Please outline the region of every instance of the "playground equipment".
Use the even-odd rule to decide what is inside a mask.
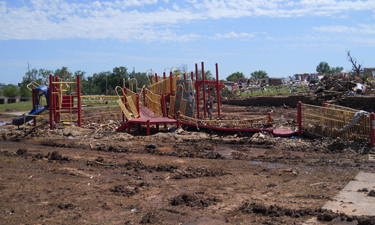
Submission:
[[[15,125],[19,125],[17,126],[24,124],[29,121],[33,119],[34,119],[34,126],[35,124],[35,117],[43,112],[47,109],[49,109],[49,88],[45,86],[40,86],[36,88],[32,88],[32,92],[33,108],[26,116],[19,118],[13,119],[12,124]],[[45,106],[41,106],[42,97],[43,95],[46,99],[47,103]]]
[[[220,90],[225,86],[219,81],[218,68],[218,64],[215,64],[216,70],[216,80],[205,80],[204,62],[201,63],[201,80],[199,80],[198,64],[195,64],[195,75],[196,79],[194,81],[194,72],[190,72],[190,78],[188,73],[174,72],[171,70],[175,67],[165,69],[161,78],[151,69],[146,72],[151,72],[151,79],[148,79],[150,85],[146,88],[145,87],[139,88],[136,79],[131,79],[128,89],[124,83],[123,87],[116,87],[117,96],[81,96],[81,84],[80,75],[73,79],[70,71],[70,77],[61,78],[49,75],[49,88],[44,86],[44,95],[47,99],[48,105],[42,109],[38,106],[35,106],[29,114],[36,115],[48,108],[49,112],[50,128],[53,129],[55,123],[64,122],[68,121],[72,123],[74,114],[77,114],[77,123],[80,128],[82,121],[82,101],[87,109],[90,104],[94,109],[94,104],[100,104],[100,108],[104,109],[103,104],[108,104],[108,111],[111,110],[111,103],[117,103],[117,108],[122,115],[122,122],[116,130],[119,131],[126,129],[128,133],[132,124],[138,124],[138,131],[143,123],[147,128],[147,135],[150,135],[150,125],[155,124],[158,132],[160,123],[166,128],[168,124],[176,124],[178,128],[182,124],[190,126],[220,130],[235,131],[271,131],[268,127],[272,126],[272,121],[270,113],[260,118],[254,118],[242,120],[231,120],[213,119],[212,110],[212,98],[216,97],[217,109],[217,118],[221,117],[221,99]],[[201,99],[203,104],[203,114],[200,113],[201,103]],[[24,117],[23,121],[32,119],[32,117]],[[13,123],[21,123],[22,117]],[[166,69],[169,69],[169,77],[166,76]],[[215,96],[212,95],[211,91],[216,91]],[[206,115],[208,110],[209,118]],[[39,85],[35,83],[29,85]],[[62,120],[68,118],[68,120]]]
[[[50,129],[53,129],[53,123],[66,122],[61,119],[62,115],[69,115],[70,120],[67,120],[72,123],[72,115],[76,113],[78,114],[77,122],[79,127],[81,127],[82,119],[81,91],[81,79],[79,75],[75,78],[70,77],[70,79],[61,79],[57,76],[55,77],[50,74],[49,77],[49,88],[50,108],[49,112],[50,124]]]
[[[195,64],[195,68],[196,80],[194,80],[194,72],[190,73],[190,80],[187,79],[187,73],[173,72],[169,67],[170,73],[168,78],[165,71],[162,78],[151,70],[152,78],[152,83],[147,88],[143,88],[141,95],[125,88],[122,89],[123,96],[126,96],[125,103],[119,100],[118,103],[122,109],[124,115],[133,115],[137,113],[140,116],[126,117],[126,122],[124,119],[124,124],[117,128],[116,131],[121,131],[127,128],[129,134],[131,124],[138,124],[138,131],[141,124],[147,125],[147,135],[150,135],[150,125],[155,123],[157,131],[159,131],[159,124],[176,124],[178,128],[182,124],[186,126],[191,126],[199,128],[205,128],[226,131],[250,131],[255,132],[259,131],[272,132],[272,119],[270,113],[262,117],[240,120],[221,120],[212,119],[212,100],[206,98],[213,95],[210,93],[212,85],[212,90],[216,90],[216,97],[218,118],[220,118],[221,110],[220,112],[221,100],[220,89],[224,88],[223,82],[219,82],[218,64],[215,64],[216,70],[216,80],[206,80],[204,72],[204,64],[202,61],[202,79],[199,81],[198,64]],[[201,119],[200,111],[201,95],[203,102],[203,118]],[[136,109],[131,107],[132,104],[136,105]],[[143,106],[140,106],[142,97]],[[207,119],[207,110],[209,115]]]

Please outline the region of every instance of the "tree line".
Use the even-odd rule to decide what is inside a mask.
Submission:
[[[81,77],[81,85],[82,95],[102,95],[104,94],[111,95],[115,94],[115,86],[123,86],[123,80],[125,80],[125,86],[129,88],[129,83],[132,78],[136,78],[139,87],[148,86],[151,79],[151,74],[147,74],[144,72],[137,72],[133,71],[129,72],[127,67],[122,66],[111,69],[113,71],[104,71],[97,73],[95,73],[91,76],[86,76],[86,71],[79,70],[72,72],[67,67],[63,67],[54,71],[43,69],[32,69],[26,72],[23,77],[20,89],[13,85],[7,85],[0,83],[0,86],[5,86],[0,93],[10,98],[13,98],[19,95],[24,98],[32,97],[27,85],[33,82],[46,85],[50,74],[52,74],[68,81],[71,78],[76,78],[79,74]],[[319,72],[333,75],[334,74],[342,72],[343,67],[330,67],[328,63],[323,61],[316,66],[316,71]],[[363,66],[351,55],[350,51],[347,51],[348,61],[352,63],[352,72],[358,75],[364,70]],[[236,71],[225,78],[228,81],[235,81],[247,79],[243,72]],[[265,70],[259,70],[250,73],[250,78],[270,78]],[[172,71],[175,73],[187,73],[187,79],[190,79],[190,74],[187,70],[187,64],[183,64]],[[205,73],[205,80],[215,80],[214,76],[209,69]],[[198,79],[202,79],[202,71],[198,70]]]

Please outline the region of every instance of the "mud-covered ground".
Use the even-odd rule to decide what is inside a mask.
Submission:
[[[135,125],[130,134],[114,132],[117,126],[114,115],[92,111],[84,113],[82,128],[74,126],[50,130],[46,117],[38,118],[37,127],[27,126],[22,129],[7,125],[0,128],[0,156],[0,224],[301,224],[314,216],[323,224],[341,224],[343,220],[351,224],[375,224],[372,217],[354,217],[323,210],[322,206],[331,199],[360,171],[374,172],[375,162],[369,161],[367,153],[371,150],[367,143],[359,143],[338,139],[277,138],[265,133],[228,133],[191,128],[176,129],[170,125],[166,130],[162,125],[158,134],[153,127],[151,136],[146,136],[144,126],[139,133]],[[268,111],[272,111],[275,127],[295,126],[296,109],[267,107],[243,107],[224,105],[222,113],[228,117],[247,118],[265,115]],[[10,121],[11,118],[2,116],[0,121]]]

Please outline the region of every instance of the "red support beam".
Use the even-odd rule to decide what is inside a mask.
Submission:
[[[50,128],[52,131],[53,127],[53,110],[54,100],[52,92],[53,94],[53,84],[52,86],[53,77],[51,73],[49,76],[49,102],[50,100],[49,106],[49,110],[50,124]]]
[[[200,94],[199,96],[200,89],[200,85],[198,81],[199,80],[198,77],[199,79],[198,72],[198,65],[196,62],[195,66],[196,74],[196,84],[195,82],[196,88],[196,99],[197,105],[196,103],[197,107],[197,119],[200,119],[200,111],[199,113],[200,105]]]
[[[170,96],[173,96],[173,74],[171,70],[170,73]]]
[[[166,98],[164,94],[162,94],[162,109],[164,117],[165,117],[169,116],[167,115],[166,104]]]
[[[140,97],[138,93],[136,95],[136,102],[137,100],[136,104],[138,115],[140,114]]]
[[[203,100],[204,114],[204,118],[207,118],[206,100],[206,95],[205,88],[206,90],[205,82],[204,67],[204,62],[201,62],[202,69],[202,73],[203,89]]]
[[[300,100],[298,103],[297,119],[298,127],[298,133],[299,137],[302,137],[302,104]]]
[[[147,120],[147,136],[151,135],[150,134],[150,120]]]
[[[218,63],[215,64],[216,70],[216,80],[217,96],[217,101],[218,113],[218,117],[220,117],[221,112],[220,108],[221,104],[221,96],[219,82],[218,64]]]
[[[191,75],[191,81],[194,82],[194,74],[192,70]]]

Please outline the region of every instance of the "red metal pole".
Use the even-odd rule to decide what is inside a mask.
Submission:
[[[49,110],[50,124],[50,128],[52,131],[53,127],[53,106],[54,100],[52,92],[53,94],[53,86],[52,84],[53,78],[51,73],[49,76],[49,102],[50,100],[49,106]]]
[[[166,74],[167,73],[163,72],[163,79],[166,79]]]
[[[156,84],[158,81],[158,77],[156,72],[155,74],[155,78]]]
[[[375,133],[375,116],[373,112],[370,115],[370,122],[371,120],[370,127],[370,136],[371,134],[370,138],[371,146],[374,147],[375,145],[375,135],[374,137]]]
[[[138,93],[137,92],[136,97],[137,105],[136,105],[138,113],[139,116],[140,112],[140,98]]]
[[[297,119],[298,127],[298,133],[299,137],[302,137],[302,104],[300,100],[298,103]]]
[[[219,83],[218,65],[218,63],[215,64],[216,70],[216,80],[217,84],[216,82],[217,90],[217,101],[218,113],[218,117],[220,117],[221,111],[220,112],[221,97]]]
[[[199,81],[198,72],[198,65],[196,62],[195,66],[196,74],[196,100],[197,105],[196,103],[197,107],[197,119],[200,119],[200,115],[199,111],[200,105],[200,97],[199,95],[200,89],[198,81]]]
[[[184,80],[186,80],[186,73],[183,74]]]
[[[194,74],[192,70],[191,75],[191,81],[194,82]]]
[[[77,75],[77,89],[78,111],[78,127],[81,127],[82,123],[82,115],[81,98],[81,79],[80,75]]]
[[[177,128],[180,128],[180,122],[181,121],[177,120]]]
[[[150,120],[147,120],[147,136],[151,135],[150,134]]]
[[[167,117],[166,108],[166,99],[164,94],[162,94],[162,105],[163,103],[162,108],[163,106],[162,110],[163,108],[163,113],[164,117]]]
[[[35,106],[35,90],[33,89],[35,89],[33,86],[32,91],[32,101],[33,109]],[[33,121],[35,127],[36,125],[36,119],[34,116]]]
[[[207,111],[206,108],[206,95],[205,88],[206,90],[205,83],[204,68],[204,62],[201,62],[202,68],[202,73],[203,89],[203,98],[204,114],[204,118],[206,118]]]
[[[54,114],[54,120],[56,123],[60,121],[60,119],[58,115],[58,110],[60,110],[59,98],[58,94],[55,94],[54,97],[54,109],[53,107],[54,111],[53,110]],[[53,92],[57,92],[57,88],[58,84],[53,84]],[[54,77],[53,81],[59,82],[59,77],[57,76],[55,77]],[[59,97],[63,98],[62,96]]]
[[[174,95],[173,94],[173,88],[172,90],[173,86],[173,75],[171,70],[170,73],[170,96]]]

